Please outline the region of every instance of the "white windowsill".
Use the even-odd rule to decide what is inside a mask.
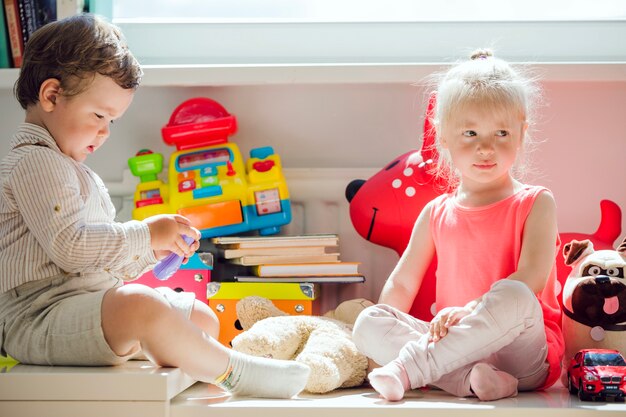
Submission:
[[[228,65],[144,65],[145,75],[141,85],[145,87],[181,86],[224,86],[286,84],[326,84],[397,83],[405,84],[418,83],[433,72],[445,68],[446,63],[344,63],[340,64],[252,64]],[[557,63],[534,63],[530,66],[542,81],[626,81],[626,62],[561,62]],[[18,69],[1,69],[0,74],[0,89],[11,89],[18,76]]]

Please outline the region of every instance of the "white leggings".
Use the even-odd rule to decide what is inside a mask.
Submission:
[[[406,369],[412,389],[431,384],[454,395],[462,397],[473,395],[470,388],[469,375],[473,365],[479,362],[487,363],[517,378],[519,382],[518,390],[523,391],[536,389],[544,383],[548,373],[546,336],[541,308],[537,298],[525,284],[518,281],[503,279],[494,283],[475,310],[469,315],[462,318],[458,324],[450,328],[448,334],[438,342],[430,342],[428,333],[429,323],[417,319],[392,307],[382,304],[369,307],[360,314],[354,326],[353,339],[360,351],[380,365],[384,365],[397,358]]]

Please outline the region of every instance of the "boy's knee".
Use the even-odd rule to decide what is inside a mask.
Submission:
[[[107,291],[103,304],[103,310],[106,306],[116,311],[121,315],[128,317],[128,320],[144,317],[147,315],[154,317],[158,316],[165,309],[170,309],[169,304],[162,295],[152,288],[142,285],[134,284],[130,284]]]

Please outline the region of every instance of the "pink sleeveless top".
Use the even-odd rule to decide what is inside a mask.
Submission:
[[[494,282],[507,277],[516,271],[521,251],[524,226],[536,198],[542,192],[551,192],[543,187],[525,185],[523,189],[511,196],[495,203],[486,206],[469,208],[461,206],[455,202],[453,194],[444,194],[434,200],[430,216],[430,225],[438,259],[436,275],[436,310],[451,306],[463,306],[468,302],[486,293]],[[537,296],[543,311],[548,347],[549,374],[541,389],[548,388],[559,378],[564,347],[563,339],[560,327],[561,311],[557,299],[556,265],[554,265],[545,287]],[[555,247],[555,257],[561,243],[557,240]]]

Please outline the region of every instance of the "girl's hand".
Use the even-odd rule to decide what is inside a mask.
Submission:
[[[155,253],[155,257],[159,260],[173,253],[186,259],[182,262],[186,263],[187,259],[199,248],[200,233],[196,228],[192,227],[188,219],[179,215],[157,215],[145,219],[144,222],[148,225],[151,237],[151,247]],[[194,238],[194,242],[189,246],[182,237],[183,234]]]
[[[437,314],[430,323],[429,330],[429,341],[436,342],[446,336],[450,327],[456,325],[460,320],[462,318],[470,314],[473,310],[467,307],[448,307],[443,309],[439,312]]]

